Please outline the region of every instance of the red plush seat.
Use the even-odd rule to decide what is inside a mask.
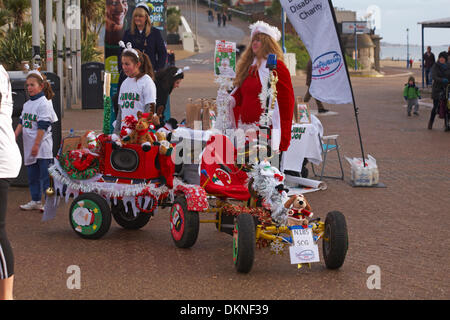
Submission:
[[[208,194],[211,194],[221,198],[230,198],[244,201],[248,200],[250,196],[247,185],[247,181],[248,177],[246,173],[238,169],[235,165],[235,161],[237,153],[232,142],[225,135],[214,135],[208,141],[202,154],[200,170],[200,184]]]

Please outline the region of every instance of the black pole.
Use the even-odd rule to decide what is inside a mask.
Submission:
[[[335,27],[336,32],[338,39],[339,45],[342,55],[346,72],[348,79],[352,97],[352,99],[357,127],[361,150],[364,168],[366,166],[364,150],[362,140],[359,122],[358,116],[359,112],[359,110],[356,106],[354,95],[347,64],[345,57],[345,54],[342,48],[341,39],[339,33],[338,34],[337,22],[335,14],[333,5],[331,0],[328,0],[330,9]]]

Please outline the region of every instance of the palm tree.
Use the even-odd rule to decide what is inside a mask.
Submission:
[[[97,36],[103,24],[104,24],[105,8],[105,0],[81,0],[80,3],[81,7],[82,25],[82,39],[86,40],[89,32],[94,32]]]
[[[9,13],[15,26],[19,28],[23,25],[27,11],[31,6],[31,1],[27,0],[2,0],[4,8],[9,12]]]

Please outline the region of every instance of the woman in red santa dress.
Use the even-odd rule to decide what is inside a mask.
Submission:
[[[279,30],[275,27],[271,26],[264,22],[258,21],[250,26],[251,32],[251,44],[245,51],[240,58],[237,67],[236,77],[233,83],[235,87],[231,94],[231,99],[230,106],[233,110],[234,121],[237,128],[249,128],[249,125],[259,125],[261,115],[266,107],[265,99],[262,99],[260,95],[263,89],[267,92],[270,71],[266,66],[268,54],[276,54],[277,60],[276,73],[278,77],[278,81],[276,85],[277,92],[277,96],[271,118],[272,126],[271,138],[273,151],[286,151],[289,146],[291,138],[291,129],[295,99],[290,74],[286,66],[283,61],[283,54],[278,42],[281,36]]]

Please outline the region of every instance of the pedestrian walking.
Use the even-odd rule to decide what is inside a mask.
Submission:
[[[431,69],[435,62],[435,57],[431,50],[431,48],[432,47],[428,46],[426,51],[423,56],[424,66],[425,73],[426,85],[427,87],[432,84],[431,75]]]
[[[431,71],[432,75],[433,84],[432,85],[432,90],[433,108],[431,112],[429,121],[428,125],[428,129],[431,130],[433,125],[436,114],[439,113],[440,102],[444,97],[446,88],[449,83],[450,75],[450,68],[448,64],[448,56],[447,52],[443,51],[438,55],[438,60],[433,66]],[[450,131],[448,113],[447,111],[444,119],[445,123],[445,131]]]
[[[220,27],[222,19],[221,14],[220,12],[217,12],[217,17],[218,27]]]
[[[307,64],[307,68],[306,70],[307,76],[306,81],[307,91],[304,98],[304,102],[308,102],[311,98],[312,97],[309,90],[311,84],[312,78],[312,62],[310,58]],[[325,113],[329,111],[329,110],[324,108],[323,103],[319,100],[315,98],[314,99],[318,108],[318,112],[321,113]]]
[[[403,93],[404,98],[407,103],[407,116],[411,116],[412,107],[414,106],[414,115],[418,116],[419,115],[418,111],[419,107],[418,99],[421,99],[420,91],[418,87],[416,86],[415,82],[415,78],[412,76],[410,76],[407,83],[404,88]]]
[[[208,14],[208,22],[213,22],[214,20],[213,12],[211,8],[209,8],[207,12]]]
[[[12,248],[6,233],[6,216],[7,210],[8,190],[10,179],[16,178],[20,171],[22,160],[20,151],[15,140],[15,136],[12,127],[12,114],[13,110],[12,91],[8,73],[0,63],[0,300],[13,300],[14,266],[14,257]]]
[[[168,53],[168,66],[175,66],[175,54],[173,50],[169,50]]]
[[[227,16],[225,13],[225,11],[222,15],[222,22],[224,28],[226,26]]]
[[[46,77],[37,70],[31,70],[26,77],[26,88],[30,99],[23,105],[23,109],[19,119],[19,123],[16,128],[15,133],[16,139],[21,133],[23,137],[24,164],[27,169],[29,188],[31,195],[31,201],[19,207],[23,210],[39,210],[43,213],[43,207],[41,202],[43,194],[50,184],[50,178],[48,172],[48,168],[52,162],[53,158],[52,124],[59,120],[58,119],[52,105],[52,99],[55,95]]]

